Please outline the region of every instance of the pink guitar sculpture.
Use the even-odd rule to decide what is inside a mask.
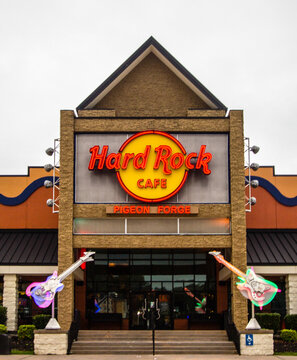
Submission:
[[[272,301],[275,296],[277,292],[282,292],[278,288],[276,284],[263,278],[255,273],[252,268],[247,270],[246,274],[241,271],[224,259],[220,252],[216,251],[212,251],[208,253],[214,256],[216,260],[220,263],[224,265],[228,268],[233,272],[238,275],[240,282],[237,283],[237,287],[243,296],[250,300],[254,305],[258,306],[262,311],[262,307],[266,305]]]
[[[56,292],[60,292],[64,288],[64,284],[61,282],[74,271],[82,264],[91,261],[95,260],[90,256],[96,253],[94,252],[84,252],[84,256],[81,257],[73,264],[58,276],[56,271],[51,275],[43,282],[35,282],[29,285],[26,290],[26,295],[30,297],[31,296],[33,297],[36,304],[41,308],[45,308],[49,306],[53,301],[55,297]]]

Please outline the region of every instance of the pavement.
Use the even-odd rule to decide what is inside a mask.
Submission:
[[[75,355],[0,355],[0,360],[227,360],[231,359],[250,360],[289,360],[293,359],[297,360],[297,356],[281,356],[277,355],[273,356],[252,356],[230,355],[192,355],[188,354],[184,355],[179,354],[175,355],[110,355],[84,355],[79,354]]]

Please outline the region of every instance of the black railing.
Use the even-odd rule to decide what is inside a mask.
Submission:
[[[79,329],[80,329],[80,312],[77,310],[75,310],[74,313],[74,319],[71,324],[70,328],[68,332],[68,347],[67,354],[70,354],[71,349],[73,341],[77,341]]]
[[[227,333],[228,337],[229,340],[234,342],[238,354],[240,354],[240,334],[237,329],[235,325],[232,320],[231,312],[230,311],[226,311],[225,313],[224,311],[224,326]]]

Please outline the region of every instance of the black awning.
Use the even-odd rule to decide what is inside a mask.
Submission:
[[[247,230],[247,261],[248,265],[297,265],[297,230]]]
[[[57,265],[58,241],[58,230],[10,230],[2,230],[0,233],[0,265]]]

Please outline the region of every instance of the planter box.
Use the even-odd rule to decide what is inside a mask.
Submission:
[[[2,355],[6,355],[10,354],[10,339],[8,335],[6,334],[0,334],[0,354]]]

